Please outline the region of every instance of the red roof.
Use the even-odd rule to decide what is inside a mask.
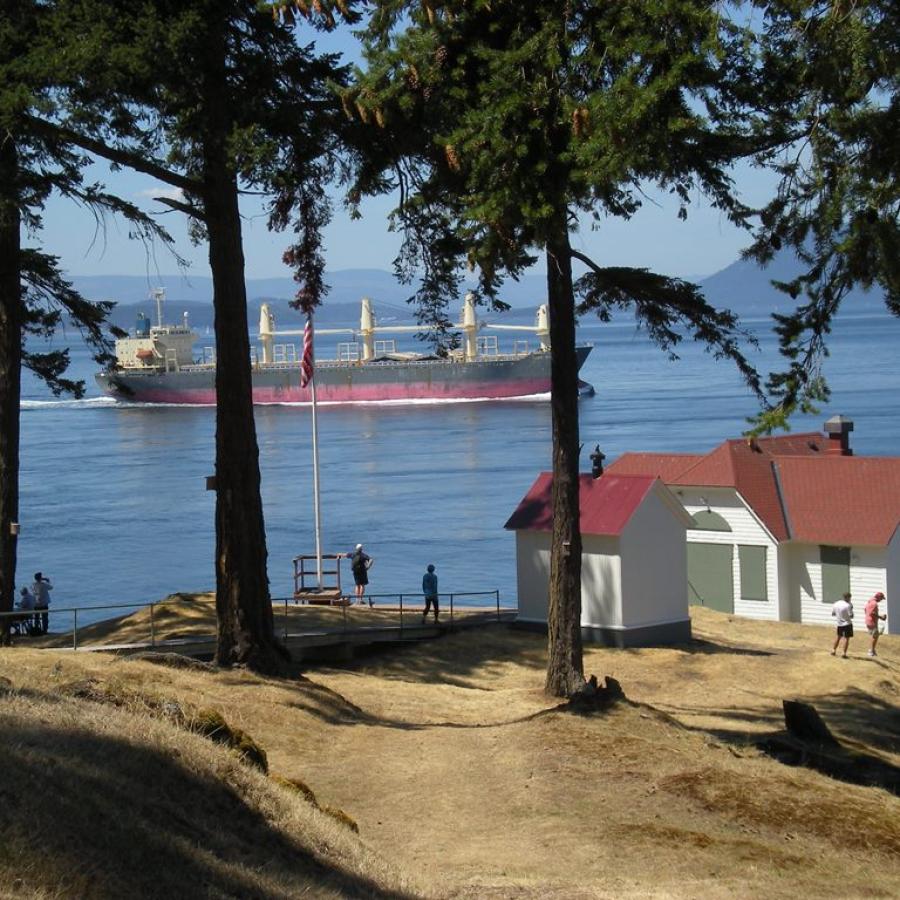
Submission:
[[[900,458],[826,455],[829,439],[818,432],[762,438],[728,440],[706,455],[626,453],[607,468],[609,474],[657,474],[667,485],[729,487],[737,490],[777,541],[792,540],[839,545],[887,545],[900,520]]]
[[[619,536],[628,521],[657,481],[656,476],[636,475],[611,475],[607,473],[596,479],[586,474],[579,475],[580,529],[582,534]],[[504,527],[513,530],[552,531],[552,474],[544,472],[540,474]]]
[[[885,546],[891,541],[900,519],[900,457],[844,457],[836,456],[812,459],[781,457],[775,460],[788,513],[791,535],[794,540],[842,546],[858,545]]]
[[[693,454],[626,453],[621,456],[611,465],[606,467],[606,474],[627,475],[651,475],[657,477],[669,484],[681,473],[702,459],[703,455]]]

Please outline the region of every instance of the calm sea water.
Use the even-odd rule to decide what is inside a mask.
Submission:
[[[150,602],[175,591],[209,590],[214,586],[214,495],[205,491],[205,477],[214,471],[214,409],[121,405],[102,397],[93,382],[93,362],[83,348],[73,347],[73,373],[90,381],[87,399],[55,401],[42,386],[26,379],[22,408],[19,582],[25,584],[39,568],[53,580],[55,607]],[[374,593],[417,592],[426,564],[435,563],[442,592],[500,590],[501,601],[515,600],[514,536],[502,526],[538,473],[551,465],[550,413],[547,401],[476,402],[319,407],[323,552],[347,551],[360,541],[374,558],[370,587]],[[703,452],[744,430],[756,404],[732,367],[687,344],[681,362],[671,362],[628,323],[582,326],[579,338],[595,344],[581,376],[596,387],[596,396],[580,402],[583,470],[590,469],[589,453],[597,443],[610,461],[626,450]],[[852,444],[857,454],[900,455],[900,405],[896,351],[900,322],[886,315],[844,316],[834,331],[826,370],[834,398],[818,415],[796,421],[795,430],[817,429],[836,412],[855,420]],[[315,551],[310,409],[300,406],[256,407],[272,595],[281,598],[292,592],[292,557]],[[757,357],[762,366],[776,357],[770,337]],[[764,334],[766,322],[747,323]]]

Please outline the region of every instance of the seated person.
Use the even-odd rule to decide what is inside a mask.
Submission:
[[[33,633],[34,623],[32,614],[35,606],[35,597],[27,587],[22,587],[20,593],[20,597],[16,604],[16,608],[23,611],[27,611],[27,615],[12,617],[12,627],[15,632],[21,634],[29,634]]]

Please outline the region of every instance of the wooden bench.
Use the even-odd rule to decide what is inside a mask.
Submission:
[[[321,591],[316,589],[305,589],[294,592],[294,600],[296,604],[301,604],[332,606],[343,606],[350,605],[351,598],[342,595],[339,589],[335,588],[323,588]]]

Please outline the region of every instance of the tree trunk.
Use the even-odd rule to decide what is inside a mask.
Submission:
[[[562,207],[546,250],[551,350],[551,400],[553,443],[553,478],[552,487],[553,521],[548,616],[548,665],[545,689],[551,696],[568,697],[584,686],[581,631],[581,561],[582,549],[579,516],[579,476],[578,371],[575,343],[574,297],[566,209]]]
[[[217,663],[223,666],[244,665],[261,672],[275,674],[283,672],[289,654],[274,635],[274,620],[268,586],[266,541],[260,487],[259,457],[252,402],[250,353],[243,251],[236,176],[226,151],[230,120],[225,97],[225,54],[224,27],[211,26],[210,56],[211,66],[203,100],[207,107],[210,126],[203,143],[203,194],[213,285],[217,355],[216,376],[216,553]]]
[[[18,522],[19,486],[20,398],[22,350],[22,307],[20,269],[20,229],[18,161],[16,146],[10,134],[0,135],[0,611],[8,612],[13,608],[17,557],[17,535],[12,533],[11,523]],[[4,616],[0,622],[0,643],[8,645],[10,618]]]

